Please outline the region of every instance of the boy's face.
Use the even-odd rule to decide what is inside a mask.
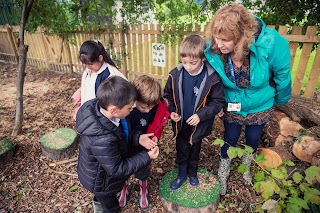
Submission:
[[[118,109],[114,112],[113,116],[116,118],[120,118],[120,119],[124,118],[129,115],[132,110],[132,109],[134,102],[135,101],[131,101],[130,103],[126,105],[123,108],[119,109],[121,108],[116,108]]]
[[[148,106],[148,105],[138,101],[136,101],[136,107],[140,112],[144,113],[148,113],[155,105]]]
[[[200,69],[202,65],[203,59],[196,57],[192,57],[186,56],[188,57],[181,57],[181,62],[183,65],[185,69],[188,73],[192,75],[197,73]]]

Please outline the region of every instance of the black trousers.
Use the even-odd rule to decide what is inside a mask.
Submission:
[[[150,165],[148,165],[143,167],[142,167],[135,172],[134,175],[137,179],[144,181],[147,180],[150,175],[150,168],[149,170]],[[132,146],[132,154],[134,155],[144,150],[147,150],[142,146],[140,145],[136,147]]]
[[[119,202],[116,196],[117,195],[95,195],[95,199],[101,203],[103,209],[103,213],[118,213],[120,211]]]
[[[193,143],[191,146],[190,142],[190,137],[192,133],[193,129],[192,126],[188,125],[184,120],[181,130],[178,134],[176,140],[176,152],[177,150],[176,164],[181,165],[187,165],[187,172],[189,176],[193,177],[197,175],[198,166],[199,162],[199,158],[201,147],[201,140],[199,141],[193,141]]]

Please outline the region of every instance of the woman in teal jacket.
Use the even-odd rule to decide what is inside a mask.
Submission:
[[[290,52],[288,41],[283,37],[274,29],[266,28],[265,22],[254,16],[241,4],[234,3],[223,6],[216,12],[209,25],[206,33],[209,40],[205,52],[206,59],[217,72],[220,76],[224,85],[225,97],[226,103],[223,112],[219,112],[224,122],[225,130],[224,137],[225,145],[221,147],[221,159],[219,165],[218,175],[221,186],[220,194],[225,196],[227,187],[227,179],[229,175],[231,159],[228,158],[227,151],[230,146],[236,146],[238,140],[240,135],[242,126],[246,125],[245,136],[247,145],[253,148],[253,153],[243,156],[243,163],[248,164],[249,170],[243,174],[245,184],[250,185],[252,180],[250,173],[250,166],[252,158],[258,147],[261,134],[266,122],[270,121],[274,103],[286,104],[290,98],[291,93]]]

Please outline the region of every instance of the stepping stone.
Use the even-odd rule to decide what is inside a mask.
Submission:
[[[12,159],[14,155],[14,147],[13,143],[9,140],[0,140],[0,163],[4,163]]]
[[[217,208],[218,202],[220,197],[219,193],[220,189],[220,185],[215,175],[204,169],[200,168],[198,170],[199,186],[191,186],[188,178],[178,190],[172,190],[170,187],[171,182],[177,177],[178,169],[175,169],[165,174],[160,184],[160,196],[163,206],[163,211],[173,213],[194,213],[215,212]]]
[[[72,129],[68,128],[60,128],[48,133],[47,133],[41,137],[41,145],[42,153],[49,158],[55,160],[61,160],[65,158],[70,158],[74,155],[77,148],[78,142],[78,136],[76,131]]]

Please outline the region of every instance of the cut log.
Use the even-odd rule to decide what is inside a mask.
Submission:
[[[263,131],[262,140],[267,141],[270,146],[276,146],[283,145],[288,142],[293,142],[295,138],[296,137],[300,135],[300,130],[304,128],[299,124],[299,123],[292,120],[284,113],[276,110],[273,113],[271,121],[268,122],[265,127]]]
[[[306,123],[311,122],[315,124],[307,127],[315,126],[316,125],[320,126],[320,103],[315,101],[310,100],[299,96],[292,96],[288,103],[285,105],[275,105],[275,108],[285,113],[294,121],[301,123]]]
[[[49,158],[55,160],[61,160],[65,158],[71,158],[75,153],[77,146],[77,133],[73,129],[65,128],[60,128],[48,133],[41,137],[41,143],[42,153]]]
[[[171,190],[170,187],[171,182],[177,177],[177,169],[176,169],[165,174],[160,184],[160,198],[162,202],[163,206],[163,212],[178,213],[194,213],[215,212],[217,208],[218,203],[220,196],[219,197],[220,186],[219,182],[213,174],[203,169],[199,168],[198,172],[199,182],[199,186],[190,186],[188,179],[178,190]]]
[[[264,154],[266,161],[260,164],[259,165],[263,167],[267,167],[274,168],[278,167],[282,162],[284,160],[294,160],[294,156],[289,152],[287,147],[285,146],[278,146],[274,147],[264,148],[259,148],[257,152],[257,154]]]
[[[14,146],[12,142],[8,140],[0,140],[0,163],[2,163],[7,162],[13,158],[14,154]]]
[[[301,141],[296,141],[293,145],[293,146],[292,150],[294,155],[299,159],[306,162],[311,163],[313,162],[316,163],[320,160],[318,159],[316,159],[318,155],[317,154],[320,150],[320,140],[317,140],[313,137],[307,136],[303,136],[302,138],[301,136]]]

